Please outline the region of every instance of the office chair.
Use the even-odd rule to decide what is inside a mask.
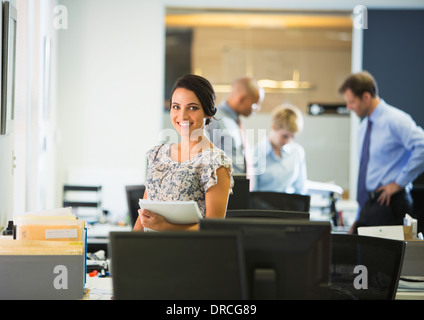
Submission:
[[[274,210],[295,211],[306,212],[310,212],[310,195],[305,195],[284,193],[274,192],[250,192],[249,196],[250,198],[250,209]]]
[[[405,248],[405,242],[403,241],[373,237],[347,234],[331,234],[331,241],[330,284],[330,298],[334,300],[390,300],[395,298],[404,256]],[[365,266],[365,270],[354,270],[358,266]],[[361,280],[363,281],[359,287],[357,281]],[[366,289],[362,286],[367,285]]]
[[[129,214],[131,221],[132,225],[134,225],[138,217],[139,201],[139,199],[142,199],[144,195],[145,190],[145,186],[143,185],[133,185],[129,186],[125,186],[127,202]]]
[[[309,220],[310,216],[309,212],[292,211],[274,210],[249,209],[236,209],[234,210],[227,210],[226,214],[226,218],[265,218],[288,219],[296,219]]]

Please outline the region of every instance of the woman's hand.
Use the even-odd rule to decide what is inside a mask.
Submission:
[[[138,210],[141,224],[146,228],[153,230],[164,230],[169,228],[169,223],[165,220],[163,216],[160,215],[150,211],[143,209],[144,210],[140,209]]]

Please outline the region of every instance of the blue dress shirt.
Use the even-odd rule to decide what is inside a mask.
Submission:
[[[255,164],[255,182],[253,187],[253,191],[265,191],[306,194],[306,186],[307,174],[304,148],[300,145],[294,142],[290,142],[282,147],[281,158],[276,155],[268,138],[267,136],[256,145],[254,152]]]
[[[385,185],[395,182],[401,187],[410,188],[414,179],[424,171],[424,132],[422,128],[418,126],[408,114],[386,103],[381,98],[380,102],[369,118],[373,123],[373,128],[371,133],[369,153],[370,153],[366,177],[366,190],[373,191],[379,187]],[[366,117],[361,123],[359,129],[359,150],[361,150],[367,125]]]
[[[216,147],[220,148],[232,159],[234,172],[236,174],[246,174],[245,155],[243,141],[238,123],[239,117],[236,112],[227,105],[224,100],[218,107],[215,115],[210,124],[206,126],[206,131],[211,141]]]

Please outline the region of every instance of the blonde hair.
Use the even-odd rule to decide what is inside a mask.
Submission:
[[[303,117],[300,111],[297,107],[290,105],[282,105],[275,108],[272,112],[272,124],[273,128],[277,130],[281,129],[285,129],[289,131],[295,133],[303,131]]]

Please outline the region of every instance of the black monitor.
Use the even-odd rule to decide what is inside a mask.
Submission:
[[[145,185],[130,185],[132,186],[127,186],[125,187],[127,202],[128,207],[128,211],[132,226],[134,226],[135,223],[138,217],[138,209],[140,209],[139,204],[139,199],[142,199],[144,195],[145,189]]]
[[[325,299],[328,291],[330,254],[330,238],[331,226],[328,221],[316,221],[269,219],[240,219],[205,219],[200,221],[200,231],[220,230],[225,231],[236,230],[242,233],[244,250],[249,299]]]
[[[234,181],[234,185],[232,189],[232,194],[230,194],[227,207],[229,209],[246,209],[250,207],[249,190],[250,180],[246,178],[246,174],[234,174],[233,177]]]
[[[210,300],[242,300],[246,298],[245,276],[243,261],[243,252],[240,245],[240,235],[235,232],[228,233],[214,232],[198,232],[188,231],[170,232],[110,232],[111,269],[114,299],[136,300]]]
[[[250,208],[254,209],[277,210],[299,211],[304,212],[310,212],[310,195],[295,194],[278,192],[273,192],[258,191],[254,192],[249,192]]]
[[[404,241],[367,236],[347,234],[332,234],[331,237],[332,242],[330,272],[330,279],[331,285],[330,296],[332,300],[391,300],[395,298],[402,266],[404,255],[406,245]]]
[[[310,216],[309,212],[292,211],[278,210],[272,210],[250,209],[238,209],[236,210],[227,210],[226,214],[226,218],[263,218],[284,219],[288,219],[295,220],[299,219],[304,220],[309,220]]]

